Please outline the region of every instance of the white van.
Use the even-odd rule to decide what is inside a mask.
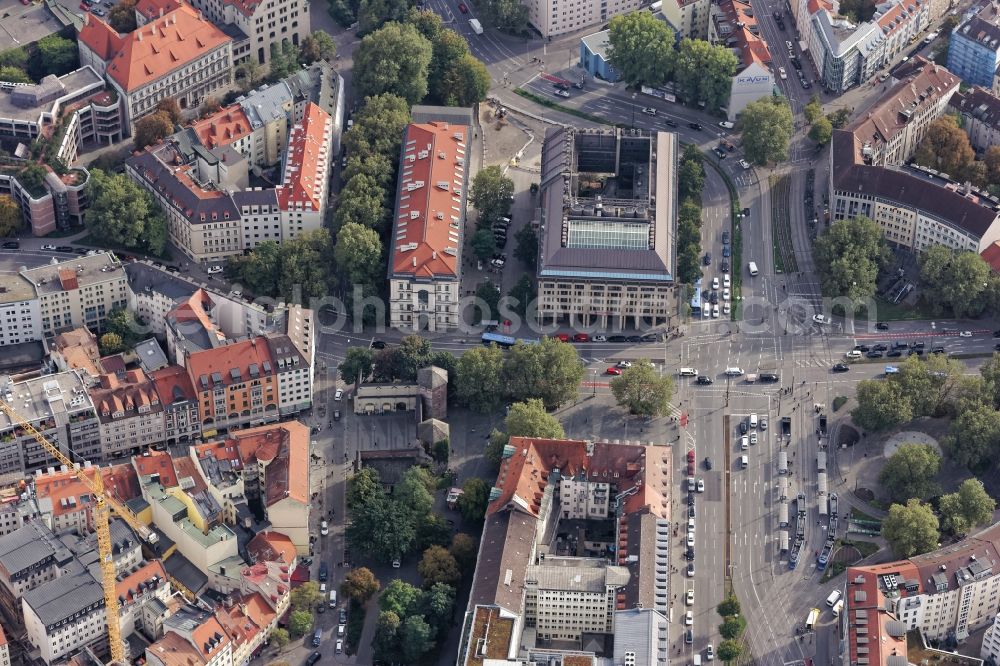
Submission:
[[[678,370],[678,375],[682,377],[692,377],[698,375],[698,370],[693,368],[687,367],[683,367]]]
[[[745,469],[749,466],[748,457],[747,455],[742,455],[740,458],[741,469]]]
[[[845,354],[847,359],[860,359],[863,355],[861,351],[857,350],[851,350]]]
[[[729,273],[724,273],[723,276],[723,287],[727,289],[731,287],[731,278]]]
[[[700,654],[696,654],[694,655],[693,656],[693,663],[692,661],[693,666],[701,666],[702,662],[701,656]]]
[[[327,587],[325,582],[321,582],[319,590],[321,594],[325,594],[326,592]]]
[[[758,269],[756,263],[751,261],[748,265],[749,272],[751,276],[757,276],[758,274]]]
[[[330,590],[329,595],[329,608],[335,608],[337,604],[337,590]]]
[[[758,415],[755,413],[751,413],[749,419],[749,428],[758,428]]]
[[[840,599],[834,606],[832,610],[834,617],[839,617],[844,605],[844,599]]]
[[[731,377],[742,376],[744,373],[743,369],[736,367],[730,367],[725,370],[725,374]]]
[[[831,592],[826,601],[827,606],[832,608],[840,600],[841,596],[841,590],[835,590]]]

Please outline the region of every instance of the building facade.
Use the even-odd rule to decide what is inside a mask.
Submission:
[[[989,0],[984,0],[974,4],[963,16],[962,21],[953,30],[949,41],[947,65],[948,69],[968,84],[993,89],[995,73],[1000,65],[1000,7]]]
[[[91,398],[100,420],[100,431],[103,448],[101,460],[108,461],[134,456],[151,444],[165,441],[164,410],[154,384],[141,369],[128,370],[122,378],[114,374],[101,375],[99,386],[90,389]]]
[[[25,593],[21,600],[25,631],[29,642],[39,651],[41,659],[48,665],[89,646],[97,652],[104,652],[108,646],[107,625],[103,587],[90,572],[81,567],[80,571],[46,583]]]
[[[286,43],[298,47],[302,39],[310,34],[309,3],[304,0],[266,0],[258,2],[245,2],[237,0],[214,1],[206,0],[190,0],[193,6],[204,13],[213,23],[234,25],[247,36],[246,56],[265,66],[270,66],[272,47],[278,47]],[[244,58],[238,56],[234,59],[237,63]]]
[[[706,0],[659,0],[650,5],[650,10],[659,18],[667,22],[674,30],[677,39],[693,39],[710,40],[711,4]]]
[[[198,410],[198,398],[186,369],[178,365],[174,365],[152,372],[150,376],[162,406],[163,422],[163,441],[169,446],[174,444],[192,442],[201,436],[201,423]]]
[[[542,223],[538,277],[538,320],[545,322],[567,322],[573,325],[609,328],[645,322],[654,326],[667,322],[672,314],[672,295],[676,276],[677,142],[675,134],[620,130],[594,132],[563,129],[549,129],[543,145],[540,196]],[[587,173],[647,175],[621,182],[614,199],[602,198],[587,190]]]
[[[587,0],[580,2],[570,2],[555,0],[526,0],[523,4],[527,7],[529,23],[545,38],[554,37],[565,33],[574,32],[592,26],[606,23],[616,15],[634,11],[648,3],[644,0]]]
[[[0,194],[7,194],[19,205],[23,217],[33,236],[44,236],[58,229],[65,230],[83,225],[83,216],[89,202],[86,187],[89,181],[89,172],[80,166],[70,169],[64,174],[58,175],[48,166],[26,164],[20,168],[11,168],[0,171]]]
[[[0,347],[8,345],[42,340],[42,328],[41,305],[33,284],[21,275],[15,274],[0,276]]]
[[[734,121],[749,103],[773,95],[775,88],[775,79],[770,69],[771,56],[767,43],[762,39],[755,15],[749,6],[729,0],[724,0],[712,7],[709,25],[709,40],[714,44],[721,44],[731,49],[738,61],[737,71],[732,80],[729,100],[726,105],[727,117]]]
[[[990,91],[979,87],[975,87],[965,92],[957,92],[951,96],[950,104],[952,110],[960,114],[963,120],[961,125],[969,137],[971,145],[978,153],[982,153],[991,146],[1000,144],[1000,100]]]
[[[468,110],[440,109],[433,107],[414,107],[414,116],[451,118],[410,124],[404,133],[400,174],[397,188],[392,242],[389,261],[390,309],[390,325],[396,329],[444,331],[457,327],[459,318],[459,285],[468,183],[471,118]]]

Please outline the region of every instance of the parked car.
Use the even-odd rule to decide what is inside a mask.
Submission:
[[[208,268],[207,273],[210,275],[222,273],[224,270],[222,266],[218,265],[213,265]]]

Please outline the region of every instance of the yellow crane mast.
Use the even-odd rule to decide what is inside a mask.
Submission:
[[[94,497],[93,515],[97,537],[105,600],[105,610],[108,629],[110,654],[112,662],[125,663],[124,646],[119,625],[119,607],[116,589],[116,573],[109,525],[110,513],[112,509],[147,542],[155,544],[156,534],[140,522],[114,498],[106,492],[99,468],[92,468],[95,474],[89,476],[37,430],[5,401],[0,400],[0,410],[26,431],[56,460],[74,473],[77,479],[91,491]]]

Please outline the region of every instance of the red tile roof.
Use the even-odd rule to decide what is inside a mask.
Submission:
[[[230,144],[251,134],[252,130],[248,117],[238,104],[234,104],[219,111],[193,124],[192,128],[203,145],[210,148]]]
[[[148,19],[158,18],[168,13],[181,6],[182,2],[179,0],[139,0],[134,9]]]
[[[309,504],[309,453],[310,429],[296,420],[282,423],[241,430],[231,433],[227,444],[238,448],[242,454],[253,450],[252,457],[243,458],[244,465],[249,464],[253,458],[266,464],[264,472],[264,500],[267,507],[288,497]]]
[[[394,226],[391,265],[391,274],[427,278],[441,277],[458,278],[458,254],[461,247],[462,201],[467,172],[468,126],[439,122],[412,124],[407,127],[404,138],[405,151],[400,170],[398,201]]]
[[[85,24],[78,38],[108,63],[106,71],[127,93],[157,80],[231,41],[228,36],[189,5],[182,4],[178,8],[123,36],[117,35],[111,27],[88,13]],[[105,25],[91,27],[95,23]]]
[[[263,596],[258,591],[252,594],[243,596],[243,602],[246,607],[246,615],[252,619],[259,627],[268,627],[276,619],[276,614]]]
[[[150,376],[159,397],[160,402],[165,406],[169,406],[176,402],[187,400],[192,401],[197,400],[197,395],[186,371],[182,366],[174,365],[152,372]]]
[[[173,457],[173,464],[179,480],[184,479],[191,479],[192,485],[185,485],[185,489],[188,493],[205,491],[207,487],[200,472],[197,468],[196,463],[187,456]]]
[[[146,562],[138,569],[117,582],[116,587],[116,591],[119,597],[123,597],[128,601],[138,595],[139,587],[141,583],[149,583],[153,582],[154,578],[159,578],[155,584],[158,587],[167,581],[167,576],[161,561],[159,559]]]
[[[125,383],[120,382],[115,374],[105,374],[100,376],[100,386],[90,389],[90,395],[100,418],[105,421],[114,420],[116,412],[122,414],[121,418],[135,417],[144,407],[148,412],[158,412],[163,410],[153,384],[140,369],[126,372]]]
[[[251,378],[250,366],[255,365],[260,377],[272,376],[275,370],[265,338],[255,338],[217,348],[191,353],[187,359],[187,369],[195,390],[199,393],[210,389],[214,385],[213,374],[226,386],[236,383],[245,383]],[[233,369],[238,370],[237,379],[233,378]]]
[[[0,646],[4,646],[8,644],[2,625],[0,625]]]
[[[290,566],[297,556],[296,549],[290,538],[282,533],[273,531],[264,531],[259,533],[248,543],[247,550],[254,561],[272,561]]]
[[[93,498],[89,488],[77,479],[74,472],[57,470],[52,473],[44,473],[33,477],[36,495],[40,499],[47,498],[51,501],[53,515],[58,516],[88,510],[93,506],[90,498],[87,502],[82,501],[81,497]],[[141,495],[137,477],[131,466],[126,463],[116,466],[100,468],[102,480],[106,490],[122,503]],[[93,467],[83,471],[91,479],[98,468]]]
[[[289,134],[283,182],[276,190],[277,199],[282,210],[306,210],[319,211],[323,204],[324,189],[328,178],[332,120],[329,114],[313,102],[309,102],[306,106],[302,122],[295,125]]]
[[[209,661],[222,651],[225,646],[231,642],[230,639],[221,625],[215,617],[210,617],[192,631],[192,638],[196,648],[205,660]]]
[[[149,476],[155,474],[159,474],[159,484],[166,488],[178,486],[177,475],[170,454],[163,451],[149,450],[142,455],[133,457],[133,463],[139,476]]]
[[[991,267],[994,272],[1000,273],[1000,241],[995,241],[981,252],[982,259]]]
[[[722,0],[719,5],[719,9],[723,12],[732,29],[727,38],[727,44],[737,51],[743,68],[747,67],[754,62],[767,66],[771,61],[771,56],[766,42],[755,33],[753,29],[758,27],[754,13],[748,5],[737,4],[732,0]]]

